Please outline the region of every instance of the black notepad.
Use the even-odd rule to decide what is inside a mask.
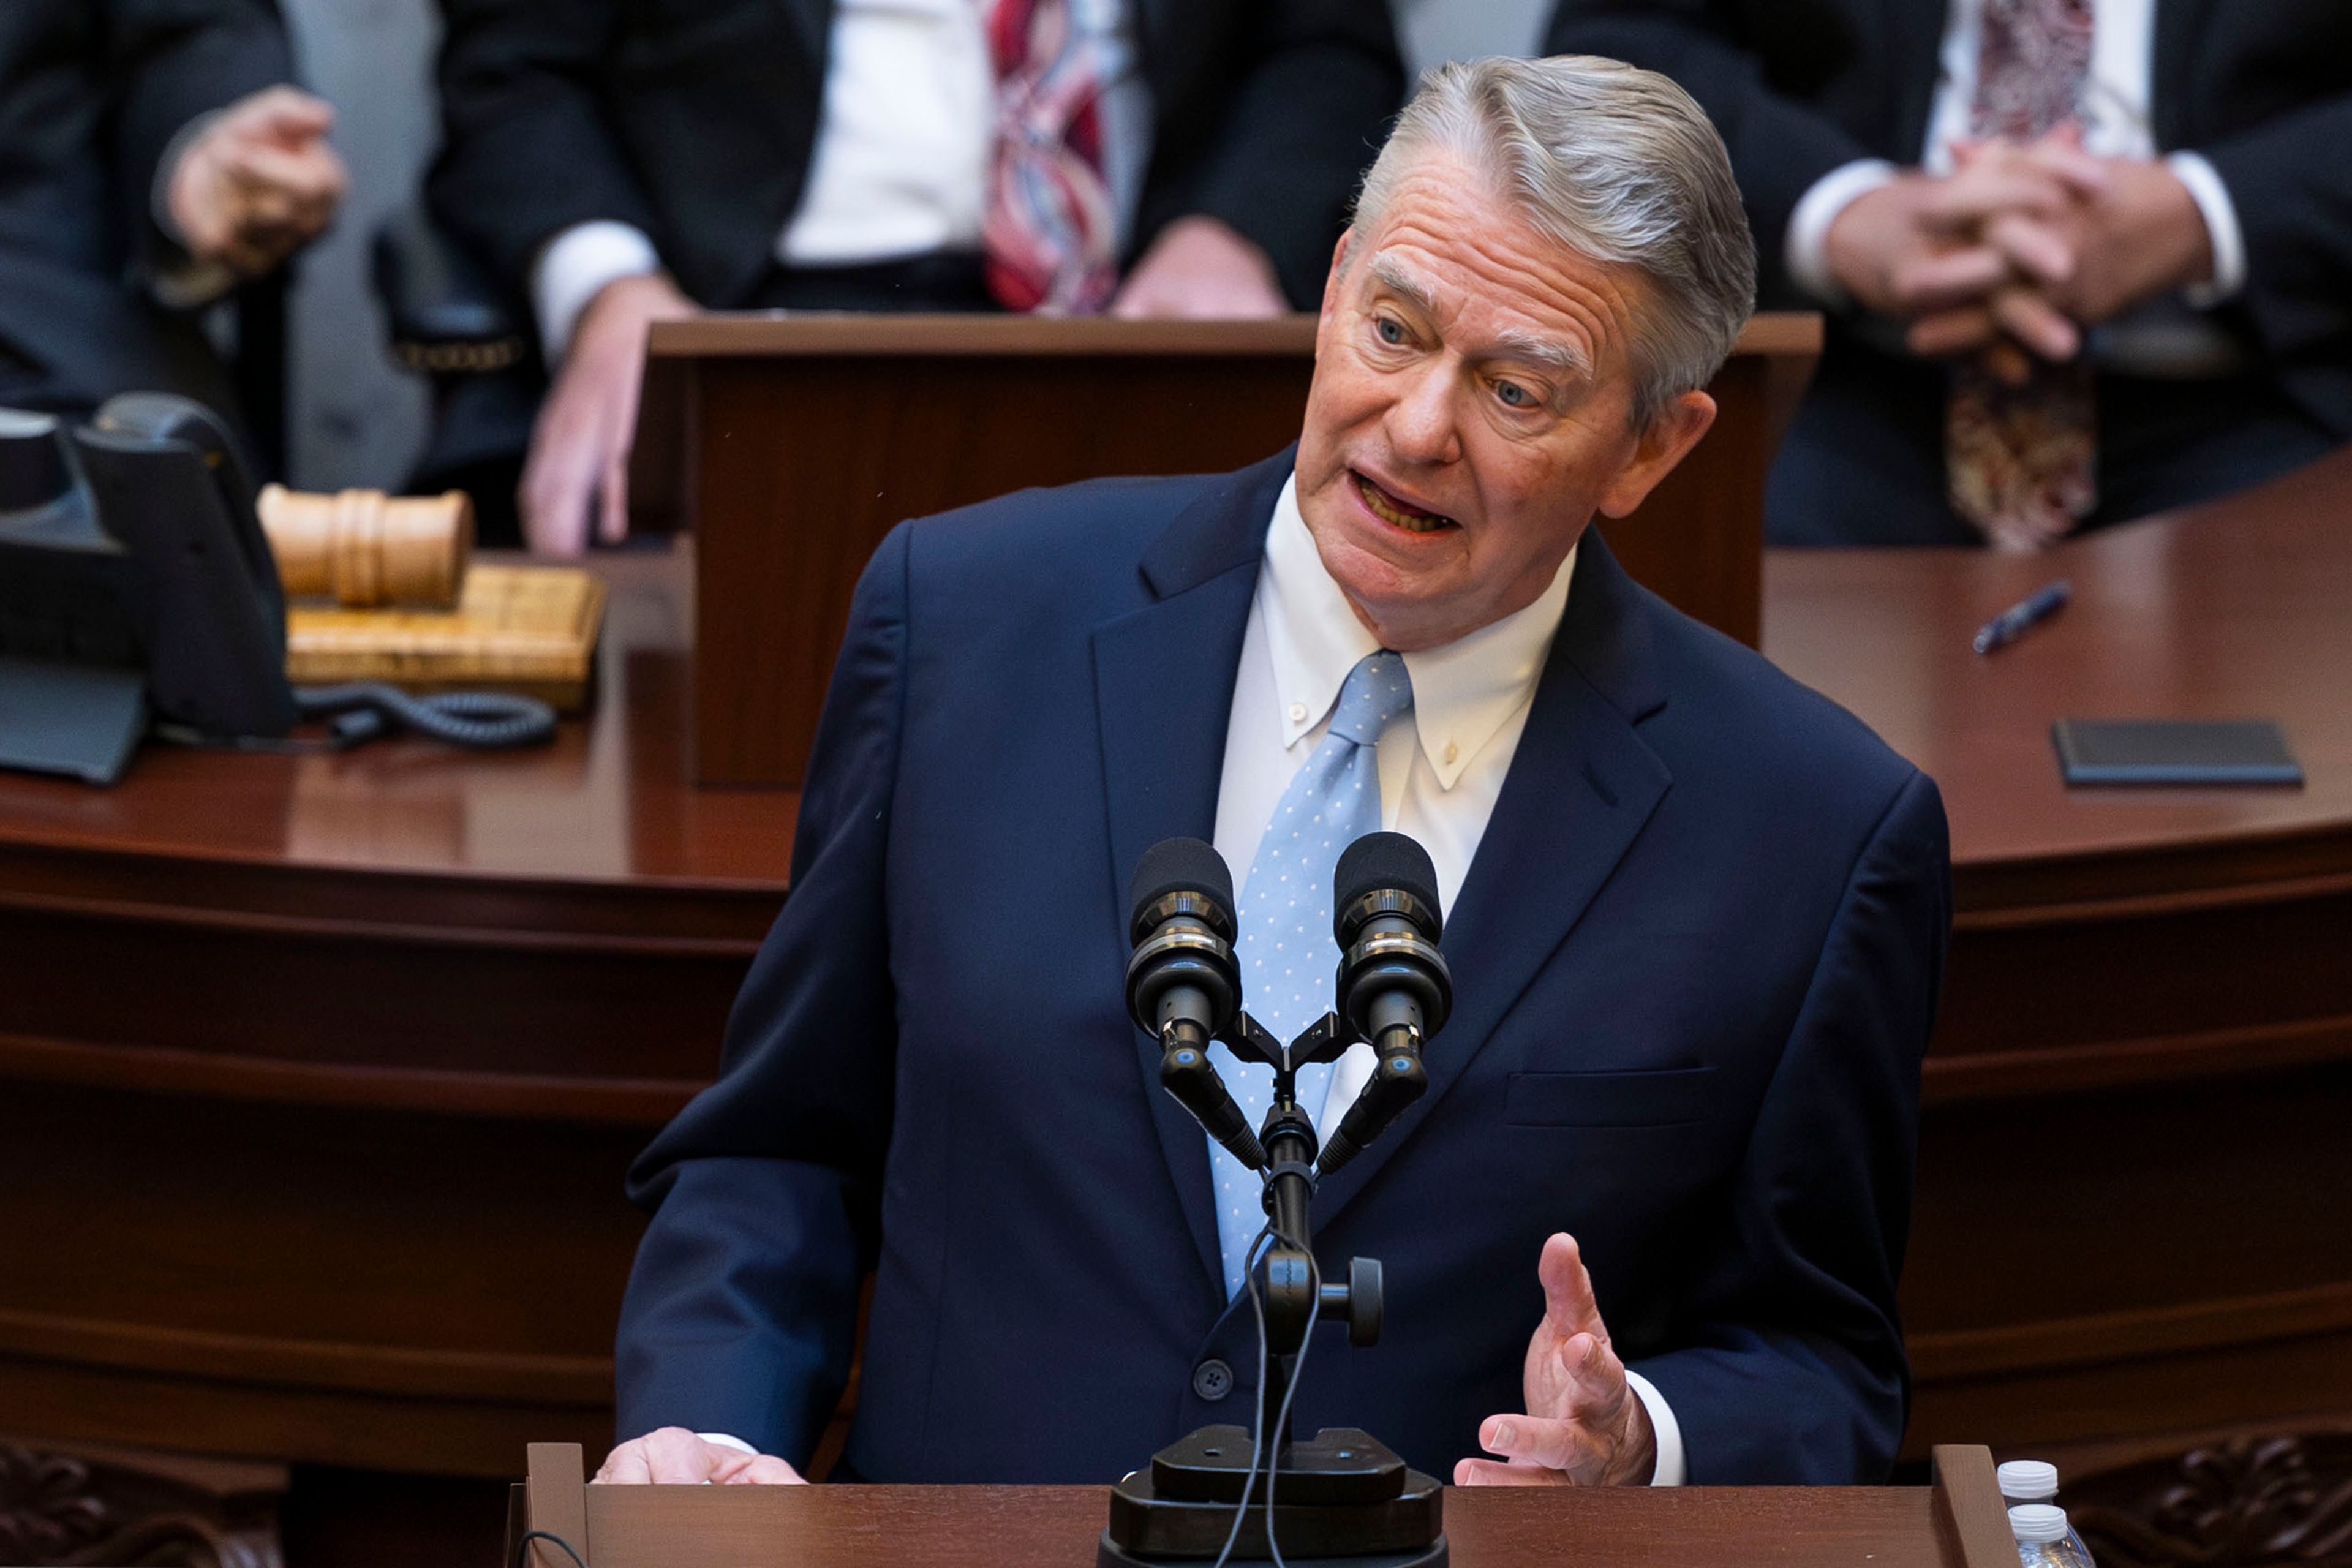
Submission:
[[[2065,783],[2070,785],[2302,785],[2305,778],[2278,724],[2270,721],[2107,721],[2068,718],[2053,724],[2053,736]]]

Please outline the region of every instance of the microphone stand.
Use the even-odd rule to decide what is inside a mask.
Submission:
[[[1296,1568],[1344,1559],[1351,1568],[1439,1568],[1448,1561],[1440,1485],[1360,1429],[1332,1426],[1304,1441],[1294,1438],[1286,1406],[1308,1334],[1319,1317],[1347,1321],[1352,1345],[1376,1344],[1383,1321],[1382,1274],[1377,1259],[1351,1258],[1345,1282],[1322,1281],[1312,1253],[1310,1206],[1318,1178],[1318,1138],[1313,1119],[1296,1100],[1298,1068],[1335,1060],[1361,1037],[1337,1015],[1329,1012],[1284,1047],[1244,1011],[1214,1036],[1239,1058],[1265,1063],[1275,1071],[1271,1104],[1254,1142],[1212,1064],[1195,1029],[1173,1023],[1163,1033],[1162,1084],[1235,1156],[1260,1172],[1274,1238],[1261,1263],[1266,1377],[1258,1395],[1264,1458],[1246,1427],[1207,1426],[1156,1454],[1149,1469],[1130,1473],[1112,1489],[1110,1521],[1098,1545],[1097,1568],[1137,1568],[1214,1558],[1232,1538],[1234,1565],[1267,1563],[1276,1543]],[[1354,1139],[1335,1139],[1327,1170],[1352,1156],[1419,1095],[1383,1091],[1401,1056],[1419,1079],[1418,1038],[1397,1041],[1383,1028],[1381,1067],[1349,1114]]]

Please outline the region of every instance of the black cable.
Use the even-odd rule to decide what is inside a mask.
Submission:
[[[453,692],[416,698],[385,682],[358,682],[334,686],[293,688],[297,710],[306,718],[333,717],[331,733],[341,745],[356,744],[398,724],[452,745],[481,750],[502,749],[541,743],[554,738],[556,717],[549,704],[526,695],[484,692]]]
[[[1273,1241],[1273,1224],[1271,1217],[1255,1237],[1245,1256],[1244,1288],[1251,1300],[1257,1329],[1258,1362],[1249,1472],[1245,1475],[1242,1499],[1237,1501],[1234,1517],[1226,1540],[1211,1568],[1225,1568],[1233,1552],[1247,1511],[1248,1499],[1262,1450],[1265,1427],[1265,1394],[1268,1367],[1267,1339],[1263,1304],[1255,1284],[1255,1272],[1263,1252]]]
[[[579,1568],[587,1568],[582,1555],[566,1541],[553,1532],[537,1530],[530,1530],[523,1532],[518,1540],[513,1568],[520,1568],[528,1553],[529,1543],[534,1540],[543,1540],[553,1543]]]

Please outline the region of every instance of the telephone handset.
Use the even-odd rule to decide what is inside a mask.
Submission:
[[[187,399],[155,394],[129,394],[110,400],[91,425],[72,432],[76,455],[100,524],[123,546],[121,582],[148,665],[148,699],[157,716],[212,737],[283,737],[299,718],[293,693],[285,678],[285,602],[273,558],[254,510],[255,489],[227,428],[212,411]]]

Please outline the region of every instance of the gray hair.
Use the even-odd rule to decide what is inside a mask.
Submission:
[[[1696,101],[1668,78],[1617,61],[1586,55],[1538,59],[1495,58],[1447,63],[1428,72],[1364,180],[1353,216],[1357,234],[1367,238],[1381,226],[1398,185],[1415,159],[1431,149],[1447,152],[1487,174],[1538,232],[1591,260],[1633,268],[1649,281],[1657,299],[1636,328],[1633,421],[1643,428],[1678,395],[1705,387],[1728,356],[1755,303],[1755,250],[1724,142]]]

